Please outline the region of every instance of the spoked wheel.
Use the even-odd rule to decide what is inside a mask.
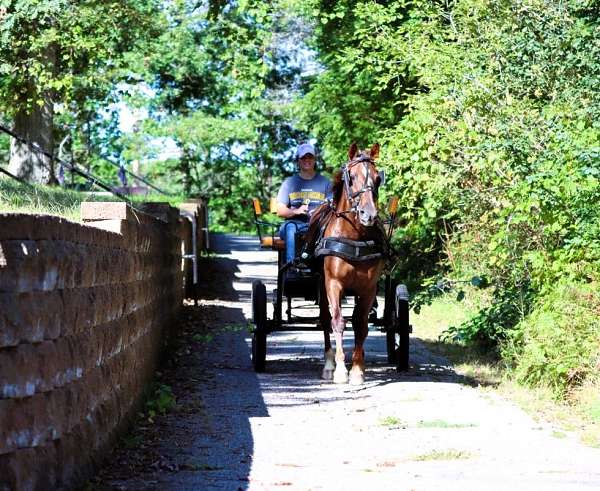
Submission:
[[[409,312],[408,291],[405,285],[401,284],[396,286],[395,299],[396,332],[399,334],[399,346],[396,352],[397,354],[396,362],[398,371],[404,371],[409,369],[409,335],[412,330],[409,320]]]
[[[252,338],[252,361],[255,372],[264,372],[265,368],[266,358],[267,319],[267,311],[266,307],[267,301],[265,285],[259,280],[255,280],[252,284],[252,304],[253,322],[255,326]]]

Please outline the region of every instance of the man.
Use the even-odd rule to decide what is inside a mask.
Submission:
[[[280,237],[285,240],[286,247],[285,256],[286,262],[292,262],[295,256],[295,233],[304,232],[308,229],[308,223],[310,215],[318,206],[331,195],[331,182],[316,171],[316,154],[314,146],[309,143],[302,143],[297,147],[296,156],[299,172],[285,180],[281,186],[277,198],[277,215],[286,219],[280,229]]]

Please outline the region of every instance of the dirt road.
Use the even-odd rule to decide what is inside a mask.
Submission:
[[[567,490],[600,489],[600,450],[581,446],[574,436],[557,432],[551,426],[537,423],[508,401],[473,387],[453,371],[445,360],[430,354],[419,340],[417,331],[411,340],[411,371],[399,375],[386,361],[384,335],[372,329],[366,346],[367,366],[366,382],[361,388],[322,382],[319,377],[322,360],[322,334],[315,332],[288,332],[269,335],[266,374],[254,374],[250,360],[248,332],[242,328],[250,317],[251,282],[258,277],[266,282],[268,292],[274,287],[276,270],[274,253],[258,250],[256,238],[216,237],[218,256],[205,266],[202,305],[204,333],[220,332],[208,342],[194,344],[181,352],[172,380],[179,404],[171,414],[156,421],[153,436],[138,448],[121,452],[95,482],[99,488],[125,489],[244,490],[292,489],[297,490],[455,490]],[[136,457],[136,452],[150,452],[152,458]],[[195,318],[191,314],[188,327],[193,334]],[[353,340],[351,330],[346,337],[349,348]]]

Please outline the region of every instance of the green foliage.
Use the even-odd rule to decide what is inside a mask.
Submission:
[[[396,127],[387,131],[384,164],[391,169],[390,188],[401,197],[402,240],[413,244],[413,250],[441,260],[441,274],[479,273],[489,278],[496,291],[496,303],[462,331],[453,332],[467,339],[486,338],[497,340],[528,312],[526,299],[566,274],[572,280],[591,280],[598,266],[598,185],[600,132],[597,122],[600,100],[594,85],[600,64],[596,19],[577,5],[566,6],[545,1],[487,2],[468,0],[446,5],[418,1],[407,14],[408,20],[386,35],[382,44],[395,45],[403,61],[418,78],[422,90],[408,97],[409,112]],[[462,258],[461,271],[452,271],[452,257],[456,247],[470,251]],[[421,274],[432,273],[422,266]]]
[[[442,339],[455,341],[487,349],[494,349],[510,335],[512,328],[525,318],[531,312],[533,297],[533,292],[529,289],[525,288],[520,290],[503,290],[494,292],[492,304],[480,310],[478,314],[467,321],[458,326],[451,326],[442,334]],[[459,296],[458,301],[462,301],[465,295]]]
[[[308,19],[314,19],[313,35],[309,42],[317,54],[324,70],[311,78],[308,94],[299,101],[299,112],[304,128],[316,136],[324,147],[326,160],[331,167],[338,167],[347,157],[347,149],[353,140],[365,147],[380,138],[384,129],[394,125],[406,112],[405,96],[416,89],[414,76],[406,70],[406,66],[386,40],[405,22],[406,7],[403,2],[343,1],[334,2],[313,0],[304,3],[301,7]]]
[[[597,283],[585,284],[564,280],[551,287],[547,293],[539,299],[530,315],[519,323],[504,345],[504,353],[506,358],[512,361],[517,379],[527,384],[549,386],[559,398],[597,375],[600,358],[600,297]]]
[[[168,26],[153,44],[152,53],[143,69],[144,77],[154,93],[143,103],[150,105],[152,118],[141,126],[143,134],[174,140],[179,150],[179,156],[155,166],[154,175],[160,179],[168,179],[187,195],[204,197],[210,200],[211,230],[244,232],[253,230],[250,199],[257,196],[265,201],[275,193],[284,175],[294,147],[301,134],[292,125],[282,93],[294,84],[296,70],[288,64],[287,56],[275,44],[274,38],[288,20],[277,9],[280,3],[248,2],[217,2],[208,11],[197,4],[175,2],[167,6]],[[124,140],[126,148],[133,146]]]
[[[63,0],[42,1],[38,0],[1,0],[0,6],[0,99],[2,108],[7,112],[26,109],[35,104],[43,104],[44,93],[51,91],[53,100],[63,104],[58,108],[65,111],[72,102],[83,102],[90,98],[101,99],[111,90],[114,77],[123,66],[127,54],[144,41],[146,35],[151,35],[153,18],[159,2],[148,0],[67,2]]]
[[[317,51],[324,70],[314,75],[302,121],[308,128],[312,121],[336,164],[344,159],[345,150],[352,139],[364,144],[381,138],[384,145],[381,165],[388,170],[387,194],[400,196],[399,231],[393,239],[402,259],[396,270],[404,282],[422,286],[415,305],[426,304],[431,297],[455,289],[458,298],[463,297],[461,283],[447,278],[485,278],[491,289],[491,303],[465,324],[449,329],[448,337],[493,348],[513,338],[512,330],[537,322],[539,305],[552,304],[552,288],[560,282],[584,285],[597,281],[600,268],[600,93],[597,89],[600,70],[600,27],[597,1],[557,2],[550,0],[480,0],[391,2],[314,0],[304,7],[307,17],[315,18],[312,45]],[[551,369],[532,368],[529,362],[519,369],[518,357],[529,349],[540,350],[549,340],[521,336],[515,363],[524,380],[543,381],[564,387],[564,374],[579,370],[572,364],[560,362]],[[554,325],[554,350],[563,344],[556,336],[564,331],[560,318],[546,317],[545,326]],[[580,351],[579,341],[573,341],[571,355]],[[553,366],[553,357],[546,357],[546,366]],[[585,323],[578,309],[573,314]]]
[[[157,415],[162,415],[176,407],[176,400],[171,388],[169,385],[161,384],[156,384],[151,392],[150,396],[146,402],[146,414],[149,421],[152,422]]]

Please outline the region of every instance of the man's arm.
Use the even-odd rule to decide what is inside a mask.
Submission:
[[[277,205],[277,215],[282,218],[287,219],[293,218],[299,216],[303,216],[307,214],[308,210],[308,205],[304,204],[298,208],[290,208],[285,204],[278,202]]]
[[[293,191],[292,179],[288,177],[282,184],[277,196],[277,206],[276,211],[278,216],[285,219],[290,219],[299,216],[306,215],[308,211],[308,205],[303,205],[297,208],[292,208],[288,207],[290,193]]]

